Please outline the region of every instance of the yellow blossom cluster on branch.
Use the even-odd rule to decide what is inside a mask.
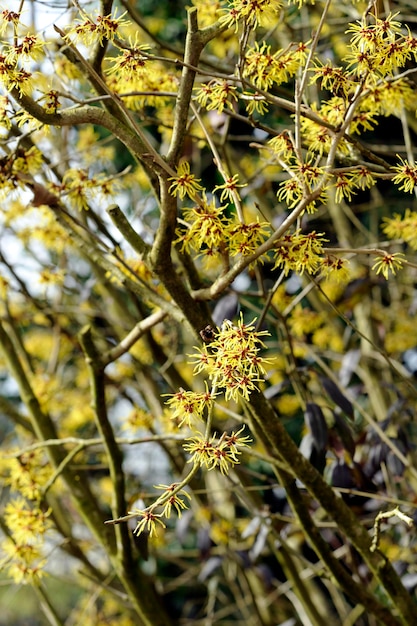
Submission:
[[[135,530],[136,535],[146,531],[153,535],[157,533],[158,526],[165,527],[164,519],[169,519],[174,509],[180,517],[183,509],[188,508],[186,501],[180,495],[190,498],[189,494],[184,489],[199,468],[204,467],[209,470],[218,468],[222,474],[226,474],[238,463],[242,447],[248,446],[251,440],[247,435],[242,435],[245,425],[235,433],[209,436],[216,398],[223,392],[226,400],[249,399],[250,394],[262,380],[268,360],[259,355],[259,351],[265,347],[261,337],[268,335],[268,331],[256,331],[254,324],[255,320],[247,325],[240,316],[236,325],[226,319],[221,327],[213,332],[213,339],[191,356],[195,362],[194,374],[204,373],[206,377],[206,389],[203,393],[181,389],[166,401],[171,411],[171,419],[175,420],[179,428],[186,427],[196,434],[192,437],[187,439],[183,446],[185,451],[191,455],[189,461],[194,467],[182,483],[157,488],[164,488],[164,493],[145,509],[136,509],[128,515],[139,518]],[[204,435],[199,432],[199,424],[205,424]],[[212,390],[207,387],[210,381]]]
[[[120,32],[120,28],[128,22],[123,19],[127,13],[117,16],[116,12],[112,15],[110,14],[106,15],[98,14],[92,17],[85,15],[84,19],[77,19],[72,27],[68,31],[65,36],[70,40],[74,37],[76,41],[80,41],[86,46],[98,43],[102,45],[104,41],[112,41]]]
[[[37,585],[44,574],[44,568],[47,562],[44,544],[47,532],[52,526],[50,519],[51,510],[42,508],[42,502],[43,496],[42,489],[51,476],[51,472],[41,451],[37,450],[30,453],[17,454],[6,461],[3,468],[7,473],[6,482],[10,485],[13,496],[5,506],[4,515],[4,521],[8,529],[8,535],[1,543],[1,549],[4,554],[3,565],[7,566],[9,574],[17,584],[30,582]]]
[[[228,26],[233,26],[237,29],[240,23],[244,23],[251,28],[255,29],[259,26],[266,26],[277,17],[283,5],[279,0],[232,0],[226,10],[224,15],[219,19],[222,23]]]
[[[305,271],[314,274],[320,266],[323,260],[323,245],[326,241],[323,237],[323,233],[317,233],[313,231],[306,236],[299,232],[286,235],[283,239],[276,244],[275,261],[275,266],[283,268],[286,273],[294,270],[301,274]]]
[[[249,80],[257,89],[268,91],[272,86],[287,82],[303,67],[307,57],[308,50],[306,45],[302,43],[291,47],[287,50],[281,50],[271,53],[271,47],[264,42],[261,43],[255,42],[254,47],[247,50],[245,57],[245,62],[243,76]]]
[[[53,27],[45,27],[29,0],[19,0],[16,10],[0,9],[0,411],[5,434],[0,472],[3,479],[1,565],[14,584],[32,583],[50,623],[167,624],[213,621],[283,623],[296,619],[293,599],[314,624],[340,613],[340,622],[365,621],[416,623],[416,608],[389,555],[380,568],[380,554],[373,553],[361,508],[346,506],[355,498],[383,501],[393,484],[404,503],[414,497],[402,476],[417,477],[403,425],[416,410],[416,396],[405,351],[416,352],[415,301],[417,235],[415,133],[417,40],[413,16],[390,11],[383,3],[336,3],[325,0],[191,0],[181,16],[176,9],[185,3],[117,1],[71,2]],[[299,562],[283,542],[273,554],[291,574],[291,590],[279,589],[283,602],[273,603],[260,573],[283,535],[313,547],[329,581],[339,581],[322,600],[326,607],[319,616],[313,602],[315,578],[299,575]],[[80,586],[81,603],[64,621],[42,578],[55,551],[80,563],[87,581],[68,573]],[[343,537],[358,554],[361,568],[330,551]],[[200,582],[172,611],[174,597],[191,578]],[[50,555],[45,551],[50,535],[56,543]]]
[[[403,216],[396,214],[391,218],[385,218],[383,229],[386,235],[392,239],[401,239],[413,249],[417,250],[417,212],[406,209],[405,213]]]

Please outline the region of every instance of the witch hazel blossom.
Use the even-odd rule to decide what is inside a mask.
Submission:
[[[171,396],[167,403],[173,411],[171,418],[179,420],[178,427],[180,427],[185,423],[189,428],[194,424],[196,420],[202,420],[203,416],[204,410],[209,408],[213,402],[214,394],[207,389],[206,391],[202,393],[191,391],[186,391],[180,387],[179,391]]]
[[[209,470],[216,469],[220,469],[221,473],[225,475],[229,473],[230,469],[240,462],[238,457],[241,453],[241,448],[247,447],[252,440],[247,436],[238,436],[244,431],[245,425],[239,431],[233,432],[229,435],[224,432],[218,439],[216,434],[208,439],[198,436],[189,438],[183,448],[192,456],[188,462],[202,466]]]
[[[245,325],[242,315],[235,326],[230,320],[225,320],[214,341],[200,348],[196,354],[191,355],[195,360],[195,374],[204,372],[210,380],[216,380],[217,388],[225,390],[225,398],[237,401],[240,397],[248,400],[250,393],[258,388],[257,383],[262,382],[265,371],[263,364],[270,362],[259,355],[260,349],[266,346],[260,337],[270,334],[266,331],[255,331],[254,322]]]
[[[183,445],[184,451],[189,454],[188,463],[192,464],[192,470],[182,482],[169,485],[159,485],[155,488],[165,490],[151,505],[143,509],[136,509],[128,514],[139,518],[134,533],[148,532],[152,536],[157,534],[158,529],[166,528],[165,520],[169,519],[174,511],[180,517],[183,511],[188,508],[190,496],[184,489],[201,468],[208,470],[219,470],[223,475],[227,475],[239,461],[242,450],[252,442],[251,438],[244,434],[246,426],[230,433],[212,434],[210,428],[215,399],[223,393],[225,400],[248,400],[251,391],[255,390],[265,372],[264,366],[268,361],[259,355],[260,350],[266,347],[262,340],[269,332],[256,330],[255,320],[247,324],[241,315],[235,324],[228,320],[224,321],[221,327],[209,333],[210,343],[202,346],[191,358],[195,359],[194,375],[202,373],[211,381],[211,390],[206,382],[204,392],[187,391],[181,388],[177,393],[170,395],[166,402],[172,410],[172,418],[179,421],[178,428],[187,427],[195,433],[186,439]],[[205,434],[200,433],[197,428],[197,423],[205,422]]]
[[[177,171],[177,175],[168,179],[172,183],[169,188],[169,192],[174,196],[179,196],[180,199],[184,199],[187,195],[190,199],[194,199],[198,193],[204,189],[199,183],[200,179],[198,179],[191,173],[190,164],[186,161],[182,161],[179,165]]]

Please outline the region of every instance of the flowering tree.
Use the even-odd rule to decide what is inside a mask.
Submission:
[[[30,584],[49,624],[277,624],[281,622],[408,625],[416,623],[413,508],[417,471],[414,461],[416,389],[402,358],[416,347],[415,306],[417,212],[413,209],[417,172],[412,145],[417,103],[414,82],[417,41],[408,17],[383,11],[379,2],[364,4],[275,0],[192,0],[179,19],[147,14],[148,2],[72,2],[63,25],[44,35],[37,20],[29,24],[39,4],[22,0],[1,13],[2,50],[0,54],[2,153],[0,164],[1,212],[1,302],[2,516],[1,563],[10,585]],[[62,575],[77,588],[75,607],[59,606],[50,581]],[[169,24],[178,34],[174,45],[168,36]]]

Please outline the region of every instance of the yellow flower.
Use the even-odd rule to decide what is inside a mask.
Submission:
[[[254,253],[258,248],[267,238],[271,234],[270,225],[266,222],[261,222],[257,219],[255,222],[247,223],[242,223],[235,225],[231,225],[228,234],[228,245],[229,251],[232,256],[237,254],[248,255]]]
[[[329,61],[325,64],[317,63],[312,70],[314,75],[311,79],[311,83],[319,82],[322,90],[327,90],[333,94],[338,94],[342,93],[346,98],[354,90],[356,83],[346,75],[342,67],[333,67]]]
[[[248,185],[244,184],[238,184],[239,177],[237,173],[231,177],[228,177],[222,185],[217,185],[213,190],[213,194],[217,191],[222,190],[220,197],[220,202],[226,201],[226,198],[229,202],[233,202],[233,192],[237,192],[236,189],[244,187]]]
[[[240,447],[247,447],[251,440],[248,436],[238,437],[245,427],[243,427],[238,431],[229,435],[225,433],[218,439],[214,436],[208,440],[200,438],[199,436],[188,439],[190,443],[184,444],[184,449],[192,455],[188,462],[205,466],[209,470],[219,468],[222,474],[227,474],[232,467],[240,462],[237,456],[241,454]]]
[[[286,235],[282,240],[278,241],[275,247],[276,252],[275,259],[275,267],[283,267],[286,273],[293,270],[301,274],[305,271],[311,273],[315,273],[321,264],[323,252],[323,245],[327,240],[323,239],[323,233],[317,233],[314,231],[306,235],[296,231],[295,233]]]
[[[394,20],[397,14],[390,14],[384,19],[376,19],[374,24],[369,23],[365,20],[350,25],[346,33],[353,33],[350,44],[351,52],[343,59],[347,62],[347,68],[351,68],[349,74],[363,75],[375,82],[378,76],[392,75],[396,68],[404,66],[406,62],[413,54],[413,43],[406,38],[402,36],[402,24]]]
[[[148,71],[147,65],[148,63],[148,57],[143,54],[148,52],[151,47],[147,44],[139,44],[136,42],[128,48],[123,50],[121,55],[114,57],[106,57],[106,59],[111,65],[106,71],[107,75],[118,74],[125,82],[136,78],[140,75]]]
[[[22,40],[11,48],[7,56],[8,62],[15,62],[19,59],[24,61],[29,59],[37,61],[41,60],[43,56],[43,49],[46,43],[40,39],[38,35],[28,33]]]
[[[402,239],[414,249],[417,249],[417,212],[411,211],[410,209],[406,209],[404,216],[398,214],[394,214],[394,218],[384,218],[383,232],[391,239]]]
[[[198,250],[213,251],[217,249],[223,249],[228,235],[228,226],[229,222],[223,215],[225,207],[221,206],[217,207],[214,198],[209,205],[205,196],[200,204],[184,211],[184,218],[189,226],[187,231],[179,236],[178,242],[182,242],[184,248],[191,250]]]
[[[34,83],[35,75],[24,69],[18,69],[11,67],[3,61],[0,60],[0,72],[1,78],[6,89],[10,91],[14,89],[17,89],[21,95],[30,95],[34,88]]]
[[[203,106],[207,108],[207,110],[215,110],[220,113],[227,107],[233,110],[233,101],[237,101],[236,88],[235,86],[226,81],[219,83],[212,81],[210,83],[202,85],[197,95],[196,100]]]
[[[199,25],[202,29],[212,24],[217,21],[219,10],[222,4],[217,0],[192,0],[192,4],[198,8],[198,13]]]
[[[253,116],[255,112],[260,114],[261,116],[266,114],[269,109],[268,103],[266,102],[265,97],[255,92],[254,94],[248,92],[244,92],[242,98],[246,103],[246,110],[249,116]]]
[[[163,528],[167,527],[161,519],[162,514],[156,514],[151,511],[135,509],[134,513],[136,513],[142,518],[137,524],[134,531],[134,535],[139,535],[143,532],[148,532],[150,537],[157,535],[157,523]]]
[[[173,508],[176,510],[178,517],[181,517],[182,511],[188,508],[188,504],[179,495],[187,497],[190,501],[192,496],[183,489],[179,491],[175,492],[178,483],[173,483],[170,485],[164,485],[162,484],[155,487],[158,489],[162,489],[166,492],[156,501],[155,506],[157,506],[159,501],[162,500],[163,506],[162,515],[169,520]]]
[[[178,195],[182,200],[187,194],[189,198],[194,199],[198,192],[204,188],[199,183],[200,179],[196,179],[194,175],[190,173],[190,164],[186,161],[182,161],[179,165],[177,172],[177,176],[169,178],[168,181],[173,181],[168,191],[174,196]]]
[[[236,325],[226,319],[208,348],[205,344],[193,357],[197,357],[195,373],[205,371],[210,379],[215,380],[218,387],[225,389],[225,396],[226,400],[230,399],[237,400],[241,397],[248,399],[251,392],[257,388],[256,383],[264,380],[260,377],[266,373],[263,364],[269,361],[259,356],[259,351],[264,345],[260,337],[268,335],[268,331],[255,331],[254,320],[250,324],[245,324],[241,315]]]
[[[413,165],[410,165],[407,160],[403,159],[399,157],[401,164],[393,167],[392,169],[398,173],[393,177],[393,182],[400,185],[399,189],[408,192],[412,193],[417,183],[417,162],[414,162]]]
[[[336,174],[335,178],[334,187],[336,192],[335,195],[335,199],[336,203],[339,203],[345,198],[351,201],[352,197],[355,193],[354,188],[355,184],[355,180],[353,175],[349,173]]]
[[[334,279],[338,282],[344,282],[348,280],[350,274],[348,267],[349,261],[341,258],[330,255],[326,255],[322,260],[320,267],[321,273],[328,279]]]
[[[195,464],[206,466],[208,468],[212,467],[212,462],[214,451],[214,446],[212,440],[207,440],[203,439],[199,436],[188,439],[189,443],[184,444],[184,450],[188,452],[192,455],[189,461]]]
[[[207,390],[203,393],[200,393],[192,391],[186,391],[180,387],[179,391],[171,396],[167,403],[173,410],[172,419],[179,419],[178,427],[181,427],[185,422],[189,428],[196,419],[203,420],[203,411],[211,406],[214,395]]]
[[[125,12],[117,18],[115,14],[112,18],[111,14],[105,15],[98,14],[95,21],[88,18],[83,21],[77,20],[75,26],[68,30],[66,37],[71,39],[71,35],[88,47],[97,43],[103,45],[106,40],[113,41],[117,34],[120,38],[119,30],[120,26],[129,23],[123,19],[127,12]]]
[[[399,79],[395,81],[382,82],[368,89],[367,93],[361,101],[361,109],[368,111],[372,111],[374,115],[382,115],[387,116],[392,115],[396,115],[399,109],[403,107],[407,109],[415,109],[415,93],[413,89],[406,79]]]
[[[364,166],[359,166],[357,170],[353,174],[352,178],[355,186],[356,187],[362,190],[368,189],[373,186],[376,182],[376,180],[370,171]]]
[[[229,3],[229,7],[224,10],[228,12],[220,18],[221,22],[229,27],[234,25],[237,31],[239,20],[245,21],[248,26],[254,29],[260,26],[268,26],[275,21],[282,7],[282,3],[278,0],[233,0]]]
[[[44,575],[43,569],[46,564],[46,559],[42,558],[42,552],[39,547],[28,543],[21,545],[17,544],[10,539],[6,539],[1,545],[2,548],[11,561],[8,565],[8,574],[16,584],[31,582],[35,584],[39,583],[39,579]]]
[[[234,454],[240,454],[239,447],[247,447],[253,440],[248,436],[239,436],[245,429],[247,427],[243,426],[236,432],[233,432],[229,435],[226,434],[222,435],[222,445],[228,446]]]
[[[10,476],[7,481],[13,489],[17,490],[24,496],[32,500],[39,500],[42,493],[42,488],[49,479],[52,472],[50,465],[46,463],[44,455],[41,450],[35,450],[30,452],[24,453],[17,457],[10,460]]]
[[[285,130],[274,137],[268,141],[268,146],[270,146],[273,152],[273,154],[279,157],[289,154],[292,156],[294,151],[294,147],[289,133]]]
[[[12,534],[14,541],[20,545],[37,543],[39,539],[51,526],[49,518],[52,510],[43,511],[36,506],[32,509],[23,498],[19,497],[11,501],[6,505],[4,513],[4,520]]]
[[[305,61],[307,48],[305,44],[301,43],[294,49],[279,50],[271,54],[271,46],[263,42],[261,46],[255,41],[254,47],[247,50],[245,57],[244,76],[248,78],[256,87],[263,90],[267,90],[275,84],[278,85],[287,81],[295,75],[298,69],[303,66]]]
[[[61,106],[59,99],[59,93],[55,90],[50,90],[41,98],[40,102],[43,101],[44,103],[44,107],[47,112],[51,114],[56,113]]]
[[[18,173],[27,173],[34,174],[38,172],[41,167],[43,163],[43,156],[41,151],[37,147],[33,146],[26,150],[21,149],[17,149],[16,152],[12,168],[12,171]]]
[[[304,162],[297,161],[295,164],[290,166],[291,173],[291,177],[287,180],[280,184],[280,188],[277,193],[278,200],[285,201],[290,209],[295,207],[301,199],[309,196],[314,190],[315,185],[319,183],[324,174],[324,170],[308,161]],[[317,201],[325,201],[326,190],[323,186],[319,198],[310,203],[305,209],[309,212],[314,212]]]
[[[16,29],[19,23],[20,19],[20,13],[14,12],[6,9],[1,12],[0,17],[0,35],[4,35],[9,25],[12,25],[13,29]]]
[[[388,281],[390,271],[394,276],[398,269],[402,269],[403,263],[407,262],[399,257],[404,256],[402,253],[385,253],[384,255],[376,258],[376,261],[372,267],[372,270],[376,270],[377,275],[381,273]]]

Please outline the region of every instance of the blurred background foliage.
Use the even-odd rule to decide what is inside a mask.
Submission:
[[[405,253],[410,264],[388,280],[371,270],[375,258],[362,250],[384,247],[383,220],[416,208],[416,196],[402,193],[387,176],[374,185],[338,202],[333,195],[311,215],[304,215],[298,224],[303,233],[323,233],[330,246],[348,249],[349,272],[344,279],[325,279],[277,268],[272,253],[244,271],[220,298],[207,304],[207,320],[220,327],[224,319],[258,319],[269,334],[263,354],[270,360],[262,390],[302,453],[335,489],[371,534],[377,512],[397,507],[414,519],[417,483],[416,460],[417,290],[415,250],[398,238],[386,249]],[[112,133],[98,125],[38,128],[32,119],[22,125],[14,104],[12,122],[2,135],[2,164],[35,146],[45,154],[42,167],[35,170],[41,185],[67,202],[68,215],[57,221],[35,187],[6,190],[1,200],[0,283],[2,320],[41,410],[51,416],[53,427],[48,438],[65,440],[55,463],[65,463],[86,488],[101,523],[112,517],[113,482],[109,472],[109,452],[100,444],[91,397],[91,374],[78,335],[88,324],[99,354],[108,354],[140,320],[157,310],[155,302],[170,300],[164,286],[114,227],[106,211],[114,198],[144,241],[151,244],[159,222],[159,205],[143,168]],[[173,624],[339,624],[375,625],[381,622],[343,592],[328,577],[292,511],[261,441],[250,431],[241,404],[218,399],[212,431],[221,433],[244,425],[253,442],[228,476],[212,471],[199,474],[191,483],[192,505],[153,537],[129,535],[133,567],[146,578]],[[128,626],[139,623],[134,604],[113,569],[100,527],[95,533],[79,512],[69,489],[41,450],[31,445],[40,438],[27,414],[32,397],[23,398],[9,362],[0,360],[1,497],[3,534],[0,624],[39,626],[46,624]],[[195,353],[197,340],[189,325],[174,315],[162,321],[106,368],[104,385],[107,416],[122,453],[127,508],[148,506],[156,496],[155,485],[173,483],[182,477],[187,458],[178,440],[184,439],[163,397],[182,388],[204,391],[204,377],[196,377],[188,355]],[[293,112],[271,105],[266,115],[248,115],[242,100],[229,110],[201,112],[222,160],[247,186],[241,192],[246,217],[279,226],[289,209],[275,197],[286,172],[262,151],[270,137],[294,126]],[[159,58],[157,78],[171,93],[179,77],[186,30],[186,7],[198,4],[203,27],[215,21],[218,2],[126,1],[114,5],[138,19],[140,39]],[[415,105],[384,117],[360,135],[362,154],[392,166],[413,151],[417,127]],[[291,3],[278,23],[260,30],[259,40],[285,50],[291,42],[310,41],[324,9],[321,1],[299,7]],[[414,598],[417,582],[415,530],[393,518],[384,526],[379,545]],[[348,52],[347,24],[361,18],[368,4],[332,2],[316,50],[321,59],[338,67]],[[380,590],[362,560],[317,502],[308,499],[309,511],[326,542],[354,580],[378,597]],[[165,154],[171,141],[174,99],[169,96],[130,103],[137,123],[158,153]],[[209,191],[223,182],[197,118],[191,114],[182,154],[192,165],[192,172]],[[13,516],[25,519],[27,506],[15,499],[21,496],[39,506],[37,520],[47,514],[49,522],[36,530],[28,545],[40,550],[34,562],[46,573],[40,579],[24,570],[25,556],[5,547],[14,535]],[[39,66],[50,89],[54,72],[61,89],[81,101],[94,95],[70,59],[62,42]],[[218,34],[204,49],[202,65],[206,73],[233,73],[239,48],[239,37],[230,29]],[[218,261],[197,254],[193,264],[178,245],[174,253],[176,271],[194,291],[210,284],[223,269]],[[61,11],[68,26],[79,13],[76,3],[26,1],[24,5],[37,30],[56,20]],[[377,2],[381,16],[400,11],[398,18],[414,32],[417,16],[415,2]],[[306,87],[305,101],[311,104],[330,97],[314,82]],[[293,100],[294,80],[271,89],[275,96]],[[77,193],[80,171],[86,171],[93,184]],[[148,300],[131,286],[132,277],[152,295]],[[99,3],[79,2],[84,11],[93,12]],[[120,51],[108,48],[108,64]],[[415,74],[407,77],[415,98]],[[338,156],[337,167],[344,167],[343,155]]]

